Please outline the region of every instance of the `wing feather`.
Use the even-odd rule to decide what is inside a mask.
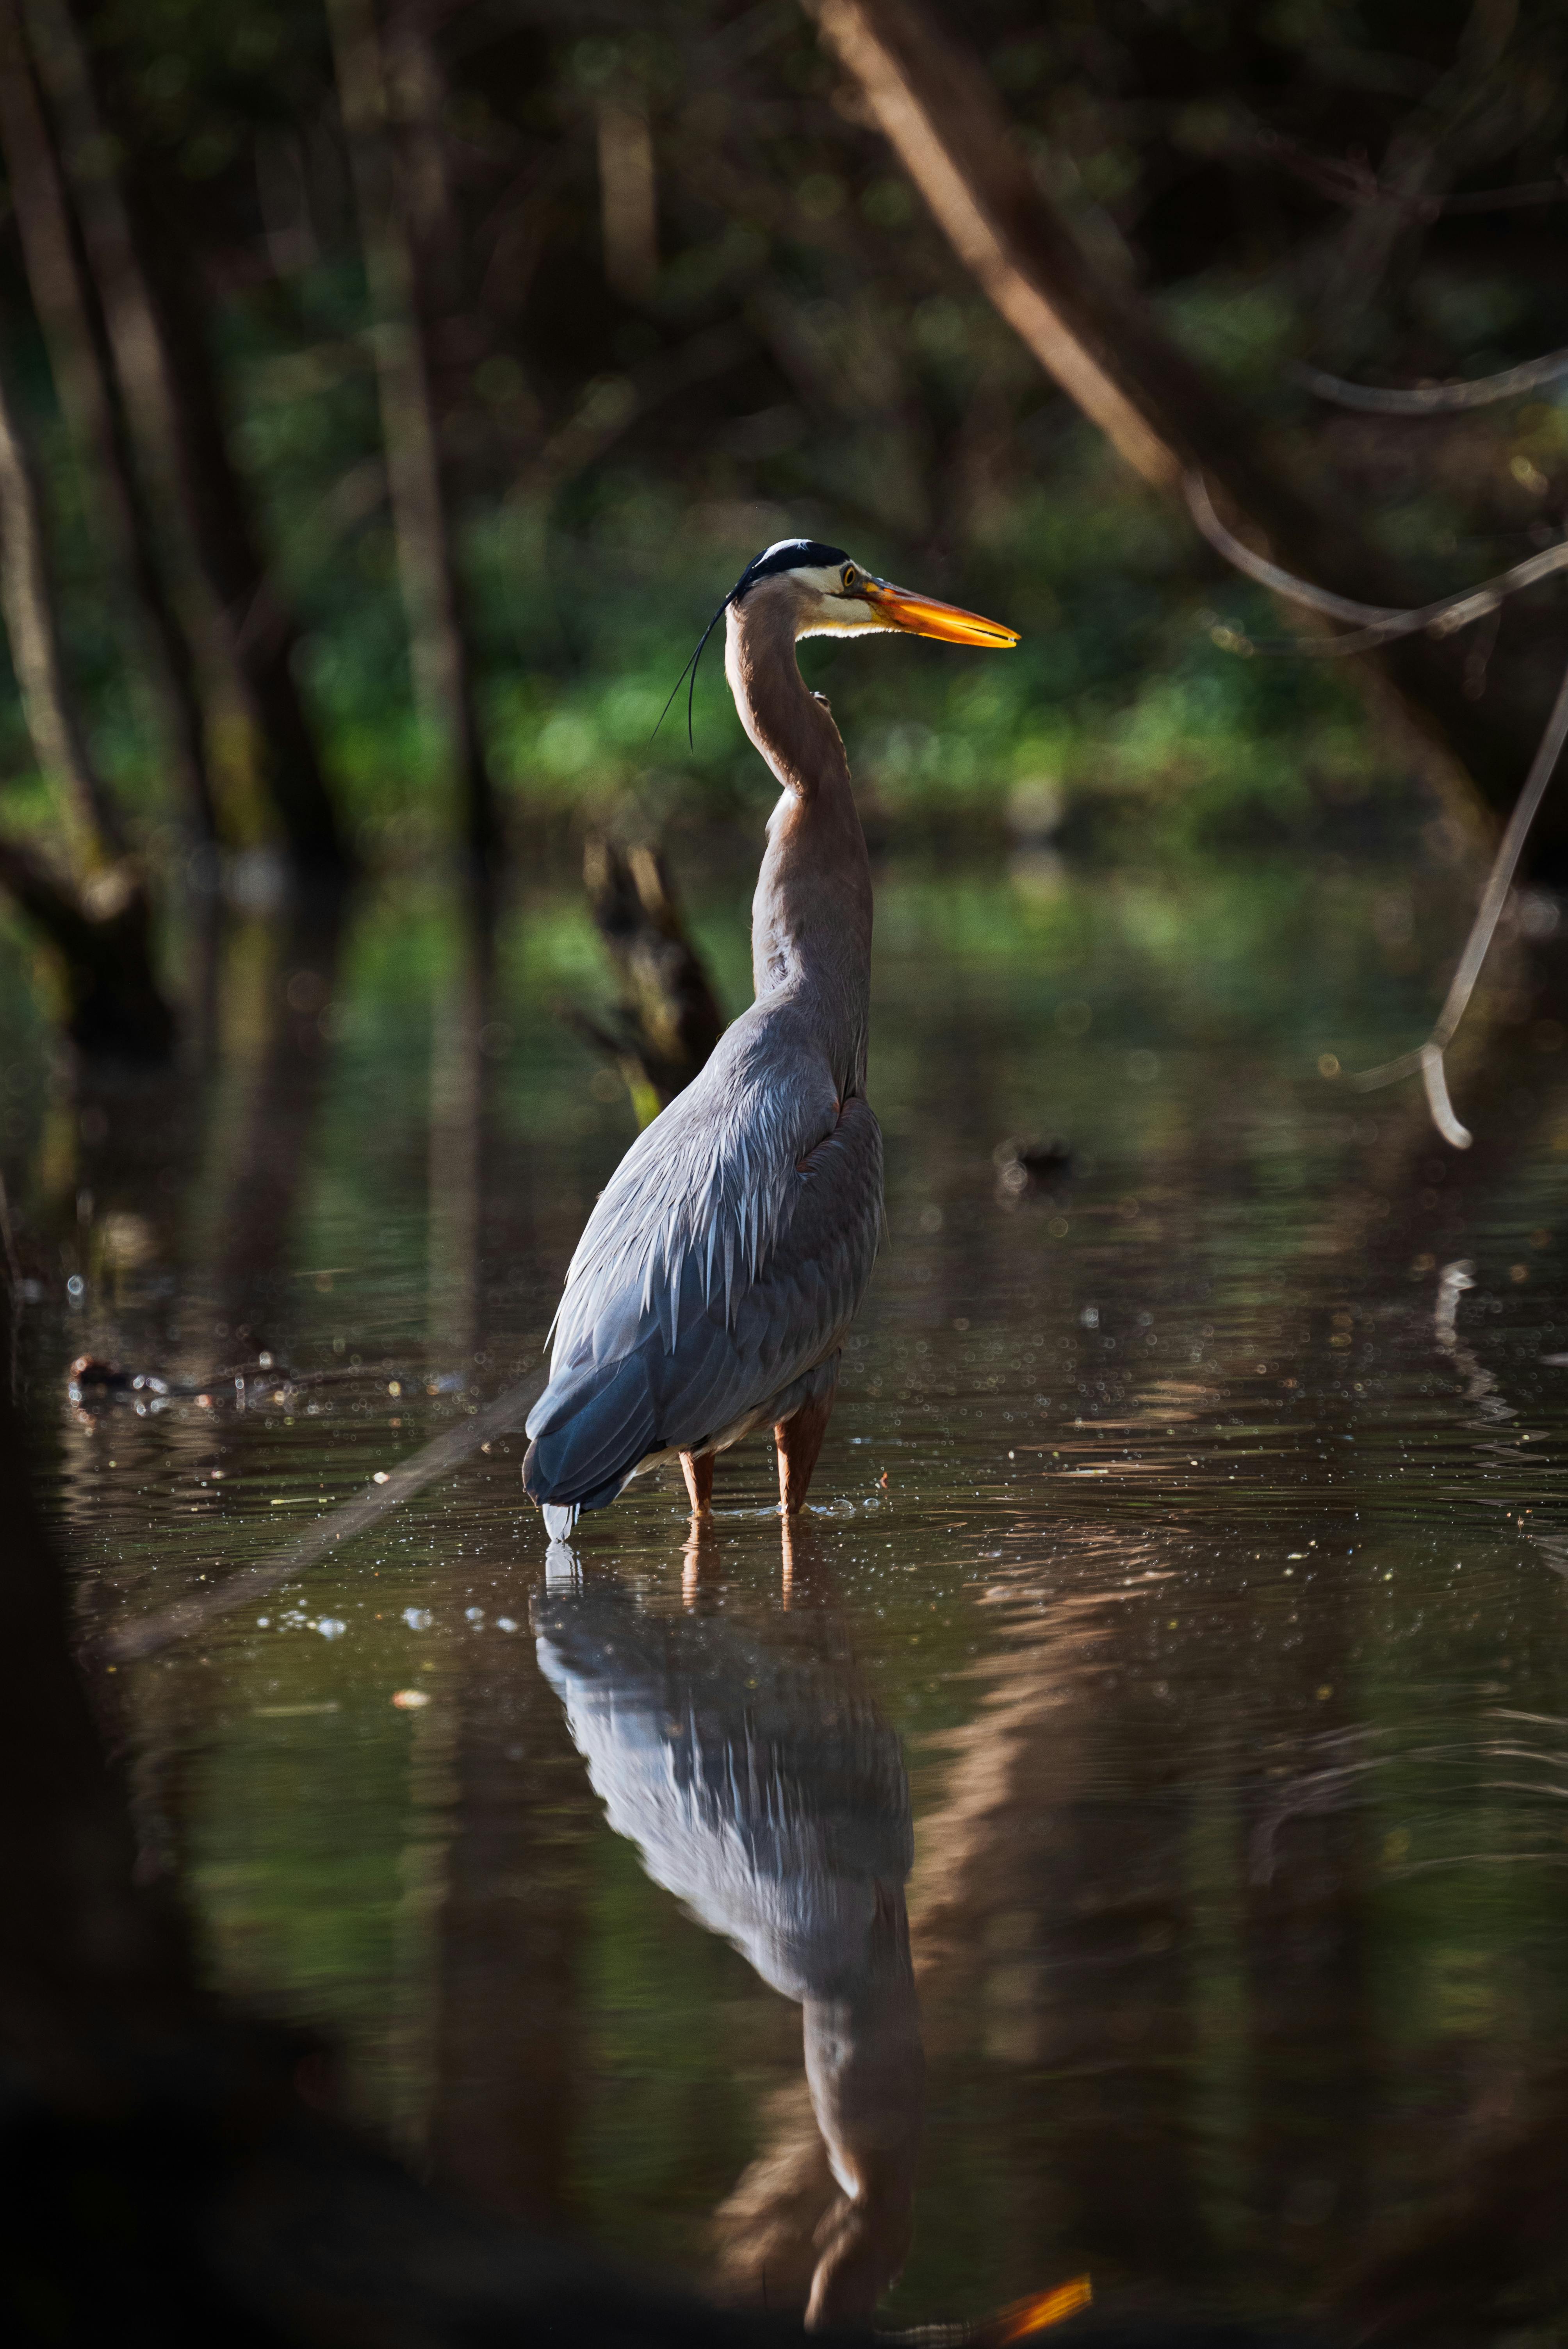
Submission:
[[[649,1451],[701,1444],[759,1406],[832,1350],[859,1304],[875,1257],[882,1211],[882,1141],[875,1117],[863,1099],[837,1103],[829,1072],[815,1051],[782,1061],[777,1036],[739,1040],[769,1048],[718,1052],[701,1078],[638,1138],[600,1199],[573,1258],[558,1318],[550,1383],[531,1418],[530,1487],[538,1497],[569,1502],[632,1470]]]

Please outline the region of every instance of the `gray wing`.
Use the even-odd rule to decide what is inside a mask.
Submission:
[[[709,1088],[693,1087],[639,1139],[599,1202],[569,1273],[548,1387],[527,1423],[534,1444],[527,1481],[537,1499],[596,1506],[650,1451],[698,1445],[768,1400],[830,1352],[857,1309],[875,1257],[882,1207],[882,1139],[874,1115],[863,1099],[836,1104],[829,1078],[805,1071],[793,1087],[748,1083],[744,1066]]]

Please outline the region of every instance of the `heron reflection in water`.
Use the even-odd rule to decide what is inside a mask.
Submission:
[[[561,1573],[534,1602],[540,1666],[557,1692],[611,1826],[636,1845],[646,1871],[710,1930],[728,1939],[768,1984],[802,2007],[805,2072],[813,2108],[841,2197],[820,2226],[806,2320],[810,2328],[868,2323],[908,2253],[925,2074],[903,1888],[913,1858],[909,1785],[897,1737],[860,1685],[841,1630],[829,1612],[809,1608],[759,1628],[713,1616],[652,1614],[608,1575],[578,1584]]]
[[[754,1002],[725,1032],[702,1071],[639,1135],[601,1195],[571,1262],[557,1319],[549,1385],[529,1417],[524,1485],[542,1506],[551,1540],[568,1540],[581,1512],[607,1506],[639,1472],[679,1456],[695,1514],[708,1510],[716,1454],[761,1426],[775,1430],[781,1508],[788,1516],[802,1506],[831,1410],[841,1343],[870,1279],[882,1210],[881,1130],[865,1097],[872,903],[870,867],[842,741],[825,701],[804,686],[794,647],[805,636],[908,632],[968,647],[1012,647],[1014,630],[872,577],[838,548],[797,538],[771,546],[748,567],[708,626],[726,621],[726,673],[746,730],[780,785],[752,908]]]

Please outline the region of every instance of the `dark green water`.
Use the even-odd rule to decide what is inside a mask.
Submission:
[[[635,1486],[545,1584],[545,1542],[519,1485],[520,1437],[499,1434],[319,1560],[120,1666],[148,1847],[185,1878],[218,1981],[334,2034],[352,2105],[490,2204],[719,2289],[800,2304],[827,2245],[874,2289],[914,2232],[887,2322],[967,2315],[1087,2271],[1105,2298],[1299,2310],[1435,2211],[1539,2119],[1568,2053],[1568,1661],[1565,1657],[1568,1070],[1549,1000],[1516,993],[1457,1097],[1477,1147],[1444,1149],[1410,1092],[1360,1098],[1318,1065],[1365,1066],[1419,1038],[1464,915],[1456,884],[1315,865],[1212,874],[1078,877],[1039,859],[1015,871],[896,867],[882,875],[872,1095],[889,1135],[888,1234],[802,1530],[782,1544],[768,1445],[727,1455],[700,1546],[673,1482]],[[537,887],[505,921],[491,970],[475,975],[440,903],[410,888],[365,906],[339,948],[251,921],[222,945],[206,1070],[155,1092],[51,1098],[38,1047],[14,1046],[4,1164],[29,1288],[20,1358],[55,1515],[80,1567],[83,1621],[112,1636],[269,1560],[537,1370],[561,1273],[585,1213],[631,1133],[627,1106],[555,1015],[601,985],[573,890]],[[731,1002],[742,1000],[746,877],[715,877],[701,911]],[[1068,1137],[1072,1170],[1010,1193],[993,1151],[1010,1134]],[[176,1389],[72,1406],[66,1366],[88,1351]],[[846,2232],[822,2127],[861,2199]]]

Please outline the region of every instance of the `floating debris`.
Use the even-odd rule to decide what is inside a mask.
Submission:
[[[1073,1154],[1070,1143],[1052,1136],[1039,1139],[1012,1136],[996,1144],[992,1160],[997,1171],[997,1195],[1006,1204],[1032,1191],[1046,1191],[1071,1172]]]
[[[131,1375],[119,1367],[90,1355],[82,1355],[72,1363],[68,1375],[67,1396],[74,1404],[89,1406],[108,1402],[113,1394],[129,1392]]]

